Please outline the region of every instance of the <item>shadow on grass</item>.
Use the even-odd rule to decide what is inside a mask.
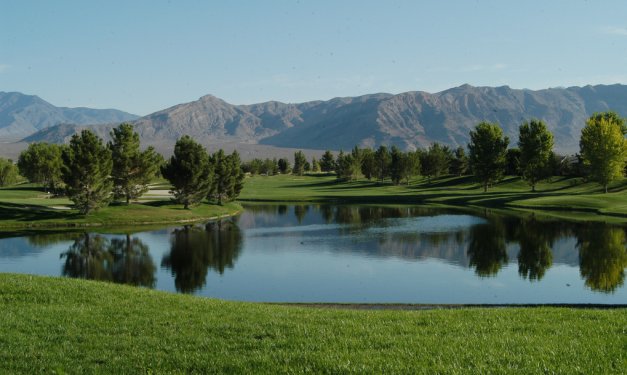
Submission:
[[[82,218],[83,216],[75,212],[70,212],[58,210],[41,206],[27,206],[4,202],[0,202],[0,220],[15,221],[32,221],[34,222],[44,220],[68,220]]]

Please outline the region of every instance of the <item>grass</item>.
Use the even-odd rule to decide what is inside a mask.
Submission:
[[[113,204],[84,217],[71,207],[71,202],[66,198],[50,198],[39,187],[32,185],[20,185],[6,188],[0,188],[0,228],[9,230],[23,228],[65,227],[88,226],[124,226],[190,222],[201,221],[237,213],[242,209],[237,203],[229,203],[222,206],[205,204],[198,205],[188,210],[183,209],[182,205],[173,204],[169,199],[160,199],[127,205],[123,204]]]
[[[575,178],[555,178],[551,181],[538,184],[535,192],[531,192],[529,186],[518,177],[508,177],[485,193],[481,187],[469,177],[446,177],[434,180],[430,183],[425,179],[414,180],[408,185],[393,186],[389,181],[382,183],[362,179],[351,182],[338,183],[333,176],[299,176],[282,175],[273,177],[257,176],[247,179],[244,189],[240,197],[240,201],[275,202],[320,202],[435,205],[473,207],[497,209],[511,209],[541,212],[548,215],[571,219],[627,222],[627,178],[610,185],[610,193],[604,194],[600,185]]]
[[[48,373],[423,373],[627,373],[627,315],[625,309],[605,310],[558,308],[516,308],[496,309],[476,308],[418,311],[344,310],[230,302],[75,279],[0,274],[0,372],[13,374]]]

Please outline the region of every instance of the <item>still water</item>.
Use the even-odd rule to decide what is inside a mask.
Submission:
[[[94,279],[231,300],[289,302],[424,303],[582,303],[627,304],[627,288],[623,286],[627,261],[627,227],[596,223],[577,223],[528,217],[521,218],[490,213],[403,207],[308,205],[249,205],[239,217],[208,224],[122,234],[85,233],[37,234],[4,233],[0,239],[0,272],[24,273]]]

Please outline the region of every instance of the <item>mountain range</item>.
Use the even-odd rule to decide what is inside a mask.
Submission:
[[[514,89],[507,86],[497,87],[476,87],[464,85],[437,93],[414,91],[394,95],[383,93],[293,104],[273,101],[249,105],[233,105],[211,95],[204,96],[195,101],[174,106],[131,121],[145,143],[170,147],[178,137],[187,134],[208,145],[232,144],[235,149],[239,145],[248,145],[316,149],[347,150],[356,145],[374,147],[384,144],[411,150],[437,142],[452,146],[467,145],[470,131],[480,121],[498,122],[514,147],[517,140],[518,127],[524,120],[537,119],[544,120],[555,136],[555,148],[560,153],[577,153],[580,133],[586,119],[595,112],[613,110],[623,117],[627,117],[627,85],[616,84],[536,90]],[[68,123],[45,128],[24,139],[28,142],[37,141],[64,142],[83,127]],[[106,138],[113,124],[91,127]],[[127,120],[121,119],[114,121],[108,119],[109,124]]]
[[[113,109],[102,109],[57,107],[34,95],[27,95],[17,92],[0,92],[0,138],[22,138],[39,131],[61,123],[70,123],[80,125],[107,123],[115,123],[125,121],[136,120],[139,116]]]

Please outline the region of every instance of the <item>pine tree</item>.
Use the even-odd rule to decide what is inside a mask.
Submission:
[[[382,144],[377,150],[374,155],[375,163],[375,176],[383,183],[384,179],[390,176],[390,169],[391,157],[387,147]]]
[[[207,196],[211,186],[213,173],[212,167],[209,161],[209,157],[204,147],[197,143],[190,137],[186,135],[182,137],[176,142],[173,155],[170,159],[161,169],[162,174],[173,186],[171,192],[174,196],[173,200],[178,203],[183,204],[186,210],[192,205],[200,203],[203,198]]]
[[[460,146],[455,150],[454,157],[451,164],[451,169],[452,173],[458,176],[461,176],[467,173],[469,168],[468,162],[468,158],[464,148]]]
[[[124,198],[128,205],[131,200],[135,200],[148,191],[148,186],[159,170],[161,159],[152,146],[143,151],[140,151],[140,145],[139,134],[133,131],[133,125],[124,122],[110,132],[112,140],[108,145],[112,153],[113,165],[112,176],[114,184],[114,198]]]
[[[61,177],[66,186],[67,194],[81,214],[88,214],[94,210],[107,205],[112,198],[113,183],[111,179],[112,164],[111,151],[104,145],[102,140],[90,130],[83,130],[80,135],[75,134],[72,138],[68,147],[63,149],[62,156],[63,164]]]
[[[307,162],[306,158],[303,152],[301,151],[297,151],[294,155],[294,166],[292,170],[292,173],[296,175],[302,176],[304,174],[305,170],[305,166]]]
[[[331,151],[327,150],[325,152],[320,160],[321,171],[324,172],[331,172],[335,170],[335,159]]]

